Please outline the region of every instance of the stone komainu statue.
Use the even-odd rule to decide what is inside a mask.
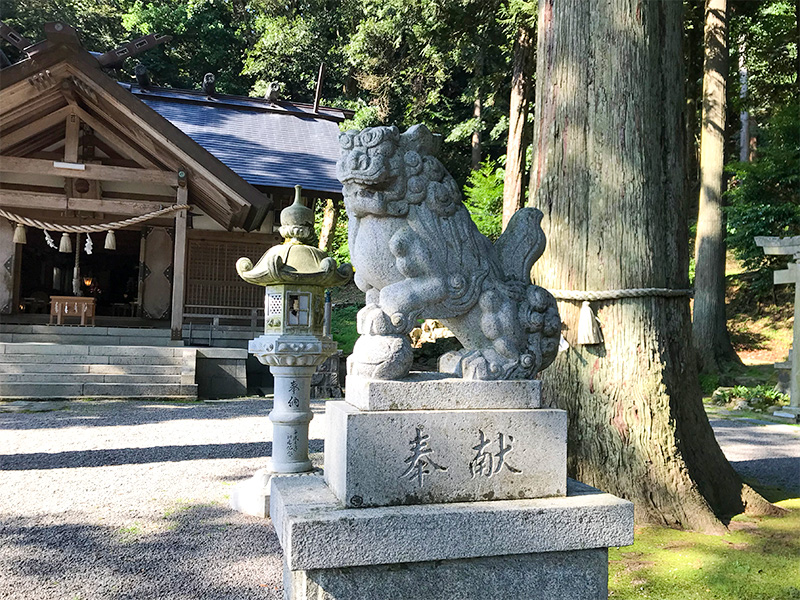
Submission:
[[[530,379],[554,360],[560,337],[560,321],[554,297],[545,289],[530,283],[530,269],[545,249],[545,237],[540,225],[542,213],[532,208],[522,208],[510,221],[506,230],[494,244],[479,232],[463,204],[457,184],[435,156],[440,138],[418,124],[401,135],[396,127],[378,127],[340,134],[342,151],[336,173],[344,187],[344,199],[349,221],[349,245],[357,286],[366,293],[366,306],[358,313],[358,338],[348,369],[353,374],[382,379],[401,378],[410,371],[411,352],[408,334],[420,318],[440,318],[465,347],[440,357],[439,370],[469,379]]]

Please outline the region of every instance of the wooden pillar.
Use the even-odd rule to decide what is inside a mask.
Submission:
[[[188,219],[187,210],[182,210],[177,213],[175,220],[172,297],[171,340],[182,340],[182,333],[184,309],[186,260],[187,248],[187,225]],[[177,190],[177,204],[186,204],[188,200],[188,191],[186,179],[182,179]]]

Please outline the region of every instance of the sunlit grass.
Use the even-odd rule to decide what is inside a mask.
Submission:
[[[724,537],[657,527],[641,527],[636,529],[636,540],[633,546],[609,550],[609,597],[617,599],[702,600],[800,600],[800,497],[779,502],[780,506],[792,510],[786,517],[756,519],[743,516],[734,517],[729,531]]]

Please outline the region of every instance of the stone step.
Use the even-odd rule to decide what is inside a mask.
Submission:
[[[5,354],[0,356],[0,362],[7,363],[48,364],[81,364],[104,365],[150,365],[173,366],[183,366],[183,357],[134,356],[103,356],[87,355],[39,354]]]
[[[66,375],[73,374],[85,374],[89,373],[100,374],[123,375],[127,374],[134,375],[150,375],[154,376],[179,375],[184,371],[184,365],[154,365],[128,364],[124,365],[114,364],[78,364],[66,363],[62,364],[42,362],[34,363],[6,363],[0,362],[0,374],[16,374],[37,373],[45,371],[49,373]]]
[[[69,398],[116,397],[123,398],[197,398],[197,384],[135,384],[99,383],[0,383],[0,399],[23,398]]]
[[[99,345],[144,345],[163,346],[176,345],[170,340],[171,334],[170,330],[161,328],[92,327],[82,327],[38,325],[8,324],[0,324],[0,342],[43,342],[67,344],[71,343]]]
[[[104,345],[136,345],[159,346],[169,346],[170,339],[150,336],[128,335],[101,336],[81,335],[41,334],[0,334],[0,342],[15,343],[34,342],[60,344],[81,344]]]
[[[94,327],[69,326],[65,325],[47,325],[0,323],[0,333],[4,334],[11,333],[29,333],[33,334],[48,333],[54,333],[67,335],[74,334],[103,336],[106,335],[134,335],[142,333],[156,337],[170,338],[172,332],[168,329],[162,328],[132,327],[104,327],[100,326]]]
[[[92,356],[106,356],[111,357],[124,356],[173,358],[178,357],[182,359],[187,352],[191,353],[192,349],[180,347],[148,346],[144,345],[126,346],[119,346],[41,343],[31,342],[27,343],[0,343],[0,354],[47,355]]]
[[[46,372],[33,372],[29,371],[24,373],[0,373],[0,388],[6,383],[17,383],[26,382],[31,384],[42,383],[59,383],[74,382],[79,383],[154,384],[180,384],[182,375],[138,375],[90,373],[70,374]],[[193,383],[192,380],[185,383]]]

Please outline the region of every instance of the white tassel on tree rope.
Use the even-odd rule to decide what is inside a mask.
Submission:
[[[600,344],[604,341],[599,322],[588,301],[584,301],[580,310],[577,340],[578,345],[589,345]]]
[[[635,288],[601,291],[550,290],[551,294],[558,300],[581,301],[582,305],[579,317],[577,340],[578,345],[590,345],[601,344],[604,340],[600,324],[591,307],[590,302],[595,301],[608,301],[629,298],[637,298],[653,296],[667,297],[692,296],[694,291],[690,289],[649,288]]]
[[[105,250],[116,250],[116,243],[115,234],[114,230],[109,230],[106,234],[104,245]]]

